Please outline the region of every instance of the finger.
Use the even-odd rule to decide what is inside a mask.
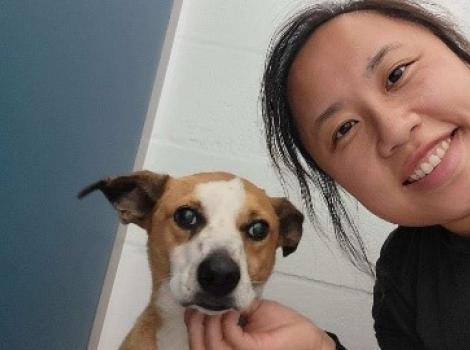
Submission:
[[[230,346],[235,348],[248,349],[253,348],[253,342],[249,335],[243,331],[243,328],[239,325],[240,313],[235,311],[231,311],[224,315],[222,322],[222,329],[223,337],[226,343]]]
[[[188,318],[188,332],[190,348],[192,350],[205,350],[204,337],[204,320],[205,316],[201,313],[196,311],[191,313]]]
[[[212,316],[207,318],[205,326],[205,343],[208,350],[220,350],[226,348],[226,345],[223,338],[222,327],[222,315]]]
[[[196,310],[191,308],[187,308],[185,311],[184,316],[184,321],[187,327],[189,327],[189,321],[192,316]]]
[[[266,317],[270,318],[266,312],[266,306],[270,305],[261,300],[255,300],[250,306],[241,313],[240,319],[238,323],[241,327],[244,333],[250,333],[251,329],[259,327],[259,323],[264,324],[266,321]]]

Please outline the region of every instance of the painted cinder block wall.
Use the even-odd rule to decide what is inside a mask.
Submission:
[[[170,58],[154,118],[149,147],[144,159],[144,168],[177,176],[199,171],[218,170],[230,171],[247,178],[264,188],[272,195],[279,195],[283,193],[278,180],[271,168],[263,142],[258,96],[266,49],[271,35],[284,19],[308,2],[287,0],[184,0],[182,6]],[[341,254],[329,230],[328,219],[323,215],[323,235],[309,224],[305,224],[305,233],[298,251],[287,258],[278,257],[275,272],[265,290],[265,296],[282,302],[300,311],[324,328],[336,333],[349,349],[377,349],[370,310],[372,302],[371,293],[373,281],[353,268]],[[146,261],[145,232],[131,225],[127,232],[100,338],[99,349],[115,349],[147,302],[150,292],[150,276]],[[387,234],[394,226],[379,220],[351,201],[350,206],[368,248],[372,262],[377,259],[380,247]],[[436,1],[444,8],[438,11],[448,11],[466,32],[470,34],[470,2],[463,0]],[[292,185],[292,200],[301,208],[301,203]],[[318,209],[321,214],[326,211],[319,199]]]

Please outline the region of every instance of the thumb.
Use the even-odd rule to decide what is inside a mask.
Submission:
[[[235,348],[241,348],[243,349],[252,348],[253,342],[249,334],[244,332],[243,328],[239,325],[240,313],[235,311],[231,311],[224,315],[222,322],[222,330],[224,338],[228,344]]]
[[[261,306],[263,302],[263,300],[259,299],[255,299],[250,305],[248,308],[243,311],[243,316],[245,316],[247,318],[251,318],[251,317]]]

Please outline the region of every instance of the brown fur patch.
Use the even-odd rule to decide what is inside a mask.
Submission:
[[[278,245],[279,235],[279,221],[269,198],[265,192],[246,180],[243,180],[246,194],[244,203],[237,219],[237,226],[241,227],[256,219],[263,219],[269,224],[269,232],[266,238],[260,241],[254,241],[247,236],[245,232],[241,232],[248,264],[248,273],[252,282],[256,283],[264,283],[270,275],[274,266],[275,260],[275,251]]]
[[[149,304],[141,315],[140,315],[131,331],[128,334],[119,349],[122,350],[133,350],[137,349],[142,350],[156,350],[156,331],[161,325],[161,321],[154,307]]]

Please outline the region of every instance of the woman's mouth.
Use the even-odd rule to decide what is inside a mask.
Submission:
[[[450,144],[457,130],[456,128],[449,137],[438,144],[434,148],[427,156],[420,161],[411,175],[407,179],[404,183],[405,186],[412,184],[421,180],[431,174],[442,161],[446,155],[449,150]]]

